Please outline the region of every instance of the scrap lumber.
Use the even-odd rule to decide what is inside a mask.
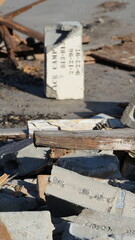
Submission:
[[[13,63],[16,67],[17,65],[17,61],[14,54],[14,51],[16,47],[15,40],[14,42],[12,37],[13,36],[11,36],[9,31],[7,27],[4,25],[0,25],[0,34],[5,44],[7,50],[8,58],[10,59],[11,63]]]
[[[77,150],[79,149],[82,150],[96,149],[97,150],[135,150],[135,129],[133,129],[123,128],[123,129],[101,130],[79,131],[35,131],[34,134],[33,139],[34,137],[34,143],[36,147],[48,147],[61,148]]]
[[[15,42],[13,38],[13,30],[15,30],[27,35],[30,37],[31,37],[38,40],[38,41],[43,42],[44,40],[43,34],[28,27],[23,26],[23,25],[12,20],[14,17],[31,8],[35,5],[36,5],[47,0],[40,0],[38,1],[21,8],[10,13],[4,15],[0,17],[0,33],[5,44],[7,50],[8,56],[9,59],[14,66],[17,67],[18,64],[14,54],[16,47]]]
[[[87,64],[92,64],[96,63],[96,61],[95,57],[92,57],[91,54],[92,53],[91,50],[88,50],[84,51],[84,63]]]
[[[48,1],[46,0],[41,0],[37,1],[31,4],[25,6],[16,10],[11,12],[4,15],[4,18],[12,19],[13,18],[16,16],[17,16],[26,11],[30,9],[34,6],[45,1]]]
[[[14,176],[10,177],[11,176],[5,173],[1,176],[0,177],[0,188],[1,190],[2,186],[6,185],[5,184],[16,176],[18,175],[16,173]]]
[[[82,43],[84,44],[88,44],[90,41],[90,37],[87,35],[83,35],[82,38]]]
[[[6,26],[10,29],[12,29],[20,32],[27,35],[40,41],[43,42],[44,38],[42,33],[39,32],[25,26],[21,24],[16,22],[16,21],[11,20],[1,17],[0,18],[0,24],[2,24]]]
[[[27,136],[27,130],[23,128],[22,129],[20,128],[3,128],[5,129],[0,129],[0,140],[2,140],[2,141],[10,139],[17,140],[25,139]]]
[[[45,195],[46,194],[44,194],[48,184],[48,180],[50,176],[51,175],[38,175],[37,178],[37,185],[39,197],[40,201],[43,202],[46,200]]]
[[[9,181],[9,176],[11,175],[9,175],[5,173],[6,174],[3,174],[0,178],[0,188],[6,183]]]
[[[103,47],[96,50],[91,51],[91,55],[89,55],[97,60],[95,61],[98,61],[111,64],[128,70],[135,70],[135,54],[134,43],[131,41],[126,42],[126,41],[119,44],[111,46],[103,46]]]
[[[7,228],[4,223],[0,220],[0,235],[1,239],[6,240],[12,240],[12,239],[7,229]]]

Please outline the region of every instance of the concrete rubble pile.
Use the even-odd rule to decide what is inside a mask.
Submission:
[[[66,240],[70,239],[119,240],[135,239],[135,160],[134,151],[92,150],[70,150],[57,148],[43,147],[35,147],[32,138],[36,130],[47,130],[59,131],[67,128],[68,131],[93,129],[95,131],[100,128],[100,131],[108,131],[105,129],[125,128],[125,122],[129,127],[134,125],[133,120],[133,100],[123,114],[121,121],[104,114],[100,114],[90,119],[70,120],[34,120],[28,122],[29,143],[19,148],[9,147],[15,140],[4,143],[1,147],[0,167],[0,239],[5,240],[11,239],[14,240],[32,239],[36,240],[49,239],[59,239]],[[20,143],[26,140],[22,140],[17,142]]]

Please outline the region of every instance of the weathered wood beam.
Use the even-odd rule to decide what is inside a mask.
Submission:
[[[40,0],[38,1],[37,1],[31,4],[25,6],[16,10],[11,12],[4,15],[3,14],[3,18],[10,19],[10,20],[16,16],[17,16],[26,11],[30,9],[34,6],[45,1],[48,1],[46,0]]]
[[[7,51],[8,57],[11,62],[14,66],[17,66],[18,64],[16,59],[14,53],[16,46],[15,42],[12,37],[7,27],[3,25],[0,25],[0,33],[3,40],[5,44]]]
[[[2,18],[4,17],[0,17],[0,23],[1,25],[5,25],[10,29],[12,29],[18,31],[22,33],[38,40],[41,42],[45,41],[44,40],[44,35],[41,33],[25,26],[21,24],[14,21],[7,19]]]
[[[135,129],[131,129],[125,128],[124,129],[104,130],[98,130],[82,131],[78,132],[62,131],[35,131],[34,134],[34,143],[36,147],[52,147],[59,148],[72,149],[76,150],[78,149],[83,150],[87,149],[108,150],[135,150]]]

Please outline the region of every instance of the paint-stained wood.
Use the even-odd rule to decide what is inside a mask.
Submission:
[[[36,131],[34,134],[34,142],[35,146],[48,147],[52,147],[70,149],[78,149],[83,150],[88,149],[109,150],[135,150],[135,129],[131,129],[125,128],[124,129],[104,130],[100,130],[82,131],[78,132],[64,131]]]

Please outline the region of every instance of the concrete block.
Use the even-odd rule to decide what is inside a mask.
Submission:
[[[121,122],[125,125],[132,128],[135,128],[135,95],[131,100],[131,102],[129,104],[126,108],[121,118]]]
[[[45,64],[45,93],[46,97],[50,98],[63,99],[83,99],[84,95],[84,63],[82,47],[82,27],[80,23],[76,22],[62,22],[52,26],[45,28],[45,57],[46,55]]]
[[[0,213],[0,222],[6,227],[7,231],[11,238],[13,240],[52,240],[52,234],[53,226],[51,222],[51,220],[50,213],[47,211],[37,211],[39,212],[34,211],[32,212],[16,212]],[[1,236],[0,239],[2,239]],[[0,233],[1,235],[1,230]]]
[[[78,173],[87,176],[98,178],[106,178],[111,179],[115,178],[120,179],[122,178],[122,176],[119,169],[119,161],[117,157],[108,151],[102,151],[99,153],[95,153],[97,152],[87,150],[83,151],[75,150],[77,151],[72,152],[67,155],[61,157],[57,162],[58,166],[59,166],[66,169],[77,172]]]
[[[98,240],[96,239],[102,240],[100,239],[107,240],[117,240],[126,239],[125,237],[127,237],[127,239],[132,239],[133,240],[135,236],[135,227],[134,229],[135,223],[135,219],[126,217],[122,217],[114,214],[102,213],[86,209],[84,209],[81,214],[77,217],[76,218],[72,224],[71,222],[64,232],[62,240],[75,239],[90,239]]]
[[[29,136],[32,137],[33,137],[34,130],[35,131],[40,131],[44,130],[46,131],[53,130],[58,130],[75,131],[88,130],[92,130],[96,125],[97,123],[101,122],[103,118],[96,117],[98,118],[80,119],[54,119],[46,120],[42,119],[38,120],[32,120],[28,121],[28,128]]]
[[[65,203],[71,203],[72,207],[77,206],[81,208],[86,208],[98,211],[103,212],[125,216],[135,217],[134,211],[135,207],[135,195],[132,193],[125,190],[122,190],[116,187],[113,187],[105,183],[103,183],[89,177],[83,176],[77,173],[55,166],[54,165],[52,171],[46,191],[46,195],[48,196],[48,205],[49,203],[49,197],[59,200],[63,200]],[[57,201],[57,212],[59,208],[62,208],[62,205],[58,205]],[[65,210],[67,210],[63,208],[63,215]]]
[[[96,240],[134,240],[135,236],[135,234],[109,234],[106,232],[98,229],[98,230],[89,229],[89,227],[82,225],[81,225],[74,223],[70,223],[68,227],[66,229],[62,237],[62,240]]]
[[[32,144],[15,153],[3,154],[5,155],[0,156],[0,169],[2,169],[2,172],[5,172],[11,175],[18,173],[18,177],[21,177],[29,174],[29,175],[34,171],[35,171],[39,168],[46,165],[48,161],[47,153],[48,149],[46,148],[36,148],[32,142]]]

